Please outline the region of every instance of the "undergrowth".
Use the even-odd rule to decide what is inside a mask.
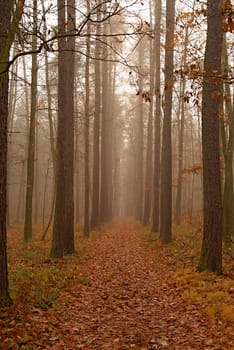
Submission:
[[[46,240],[41,241],[41,236],[39,232],[35,232],[32,242],[30,242],[26,248],[22,243],[23,238],[19,229],[11,229],[9,233],[9,250],[8,254],[9,258],[9,284],[11,297],[13,298],[15,309],[22,309],[26,310],[32,307],[44,309],[59,307],[59,298],[62,292],[67,288],[71,287],[76,284],[89,284],[89,279],[81,264],[84,259],[84,250],[88,248],[87,241],[78,232],[76,239],[79,241],[77,245],[77,250],[75,254],[67,256],[62,259],[49,259],[51,240],[51,233]]]
[[[232,258],[234,255],[234,251],[233,247],[227,251],[224,249],[223,259],[224,273],[220,277],[213,273],[206,271],[201,273],[197,272],[197,266],[199,258],[202,235],[200,227],[185,221],[178,226],[173,228],[173,243],[166,245],[162,244],[159,238],[159,234],[150,232],[150,228],[143,228],[141,231],[141,236],[143,243],[155,256],[155,263],[161,263],[166,264],[167,268],[172,272],[173,276],[169,282],[172,288],[176,288],[186,303],[190,305],[196,305],[201,308],[204,313],[209,320],[211,324],[215,324],[226,329],[227,334],[233,334],[234,314],[234,262]]]

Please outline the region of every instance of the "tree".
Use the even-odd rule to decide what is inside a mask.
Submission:
[[[181,77],[180,84],[179,98],[178,119],[178,159],[179,157],[178,166],[178,170],[177,187],[175,209],[175,221],[178,225],[180,222],[181,216],[182,194],[182,174],[183,158],[184,138],[185,116],[185,103],[184,98],[186,83],[185,77]],[[185,32],[184,47],[182,59],[182,70],[186,66],[187,58],[188,31],[188,25],[185,25]]]
[[[112,165],[111,157],[112,157],[110,146],[111,128],[111,122],[109,104],[109,100],[111,97],[111,68],[108,62],[108,48],[107,31],[108,21],[105,21],[103,29],[103,42],[102,53],[103,57],[102,66],[102,106],[101,115],[102,119],[101,124],[101,172],[100,207],[100,222],[103,223],[110,221],[112,213],[111,212],[111,187],[112,173],[111,169]],[[105,14],[105,7],[103,11]]]
[[[221,128],[221,134],[223,154],[224,159],[225,171],[224,179],[223,202],[223,235],[224,241],[226,246],[230,246],[232,239],[234,235],[234,203],[233,180],[233,168],[234,126],[234,108],[231,96],[231,92],[230,85],[228,81],[228,58],[226,36],[224,36],[223,49],[223,72],[225,80],[223,89],[223,93],[221,97],[225,102],[223,112],[222,118],[220,118]]]
[[[101,49],[99,40],[96,40],[95,45],[95,105],[94,115],[93,146],[93,189],[92,202],[91,225],[92,229],[97,226],[99,222],[99,202],[100,180],[100,110],[101,106],[100,85],[101,84],[100,77],[100,49]],[[98,37],[100,34],[100,26],[101,25],[97,24],[96,32]],[[97,16],[97,21],[100,21],[100,14],[98,11]]]
[[[146,158],[145,161],[145,171],[144,194],[144,202],[143,223],[144,225],[148,225],[150,217],[151,210],[152,194],[152,162],[153,140],[153,101],[155,78],[155,40],[150,39],[150,86],[149,95],[150,95],[147,130]],[[150,22],[152,26],[152,4],[150,4]]]
[[[7,199],[6,193],[7,185],[7,138],[8,116],[8,89],[9,85],[8,78],[8,66],[10,49],[22,15],[24,1],[17,1],[15,9],[9,0],[7,0],[2,3],[0,14],[0,90],[0,307],[10,305],[12,301],[9,294],[8,274],[7,263],[7,238],[6,221]],[[13,9],[13,15],[11,14]]]
[[[222,81],[221,76],[221,60],[222,54],[223,32],[222,1],[218,0],[207,0],[207,19],[208,23],[204,65],[204,75],[202,97],[202,137],[203,177],[203,200],[204,204],[203,213],[203,238],[199,264],[198,269],[202,271],[207,269],[218,273],[222,273],[222,210],[221,187],[220,160],[220,152],[219,129],[220,107],[221,85]]]
[[[167,0],[166,5],[166,37],[165,60],[165,96],[164,115],[163,124],[162,145],[161,168],[161,185],[160,208],[160,237],[163,242],[167,243],[172,240],[172,234],[171,230],[172,222],[172,153],[171,130],[172,108],[172,101],[173,83],[174,79],[173,74],[174,29],[175,5],[175,0]]]
[[[45,78],[47,95],[48,113],[49,126],[50,138],[50,145],[53,168],[53,172],[54,178],[55,180],[56,163],[56,150],[54,134],[54,126],[52,108],[52,96],[50,83],[49,68],[49,64],[48,53],[46,50],[45,55]],[[47,227],[43,227],[44,232],[43,233],[42,240],[46,238],[45,237],[50,226],[53,220],[54,209],[55,201],[55,181],[54,182],[54,186],[52,196],[52,202],[50,214],[48,222],[46,226]],[[44,0],[41,0],[42,9],[44,18],[46,17],[46,12]],[[45,37],[47,29],[46,26],[46,22],[44,22],[43,33]],[[43,218],[43,223],[44,221],[44,216]]]
[[[155,46],[156,50],[155,57],[156,68],[155,79],[155,92],[156,98],[155,102],[156,104],[154,122],[154,164],[153,183],[152,216],[152,225],[151,229],[153,233],[159,231],[159,202],[160,172],[160,161],[161,131],[161,82],[160,78],[161,64],[161,59],[160,55],[161,51],[160,49],[161,37],[161,0],[157,0],[155,6]]]
[[[139,105],[137,107],[137,122],[136,143],[137,141],[136,148],[136,160],[135,189],[135,216],[137,220],[141,221],[143,213],[143,139],[144,133],[143,110],[143,99],[140,95]],[[142,41],[139,44],[138,54],[138,58],[139,66],[142,64],[144,56]],[[139,91],[142,91],[142,77],[140,74],[139,79]]]
[[[58,29],[60,34],[66,34],[58,39],[59,50],[58,59],[58,114],[57,137],[57,153],[56,176],[56,198],[52,245],[51,250],[51,257],[62,257],[64,253],[69,254],[74,253],[74,209],[73,186],[73,176],[74,138],[74,52],[75,36],[66,36],[67,33],[72,33],[75,28],[75,0],[68,0],[66,4],[64,0],[58,0]]]
[[[34,185],[35,175],[34,177],[35,169],[35,163],[36,135],[36,122],[37,100],[37,88],[38,72],[37,55],[32,53],[32,59],[31,82],[31,103],[30,114],[29,129],[28,144],[27,165],[26,200],[25,214],[24,229],[24,243],[27,244],[32,238],[32,222],[33,200],[33,195]],[[37,44],[37,35],[36,37],[37,29],[37,0],[33,0],[33,25],[32,46],[32,50],[36,50]]]
[[[90,123],[89,121],[90,117],[89,113],[90,109],[90,60],[90,24],[88,21],[87,26],[86,51],[85,75],[85,111],[84,132],[84,136],[85,156],[84,154],[85,160],[85,180],[84,203],[84,223],[83,232],[85,236],[89,236],[90,225],[89,221],[90,205],[90,176],[89,147],[90,127]],[[87,14],[91,13],[90,12],[90,7],[89,0],[87,0]]]

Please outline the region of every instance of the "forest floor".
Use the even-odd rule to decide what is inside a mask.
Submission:
[[[48,258],[49,241],[42,244],[38,238],[29,248],[20,248],[19,237],[16,230],[11,232],[9,252],[10,262],[10,288],[15,304],[9,309],[0,310],[0,349],[4,349],[101,350],[148,349],[193,350],[229,350],[234,349],[234,265],[229,258],[225,258],[225,275],[219,276],[207,272],[200,274],[195,271],[198,254],[197,242],[200,234],[196,232],[190,233],[186,225],[183,229],[183,235],[178,236],[171,245],[162,245],[157,235],[131,221],[116,223],[92,234],[89,239],[79,238],[77,254],[63,259],[53,260]]]

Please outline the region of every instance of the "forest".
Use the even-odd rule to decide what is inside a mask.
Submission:
[[[43,350],[124,350],[128,349],[145,350],[234,350],[234,167],[233,163],[234,151],[234,5],[233,0],[64,0],[1,0],[0,15],[0,349]]]

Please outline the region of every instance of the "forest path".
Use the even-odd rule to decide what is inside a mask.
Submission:
[[[14,332],[17,345],[9,347],[0,346],[0,349],[49,350],[124,350],[128,349],[139,350],[161,349],[170,350],[232,350],[227,345],[224,334],[214,326],[210,325],[203,314],[200,306],[185,302],[180,294],[180,289],[176,288],[173,281],[175,269],[175,261],[165,254],[165,249],[157,245],[152,249],[143,241],[142,228],[131,222],[127,221],[106,226],[104,232],[98,232],[90,239],[79,242],[83,245],[81,257],[68,258],[68,264],[77,263],[83,272],[79,283],[75,274],[73,283],[68,284],[61,292],[58,304],[45,309],[38,307],[26,308],[23,318],[13,318],[8,325],[5,333],[12,338]],[[61,264],[59,259],[56,263]]]
[[[81,285],[69,290],[62,297],[68,300],[65,307],[67,320],[60,322],[59,327],[53,330],[54,336],[54,343],[50,345],[50,349],[69,349],[98,350],[105,349],[109,350],[140,349],[177,349],[181,350],[196,349],[223,349],[222,346],[213,345],[212,337],[218,338],[216,331],[209,326],[199,310],[195,306],[186,304],[176,290],[169,284],[173,271],[173,266],[167,266],[165,261],[158,251],[159,257],[156,264],[154,255],[147,250],[139,236],[136,226],[130,223],[120,223],[114,225],[97,239],[95,246],[91,251],[86,265],[90,282],[89,286]],[[64,338],[59,341],[59,334],[62,330]]]

